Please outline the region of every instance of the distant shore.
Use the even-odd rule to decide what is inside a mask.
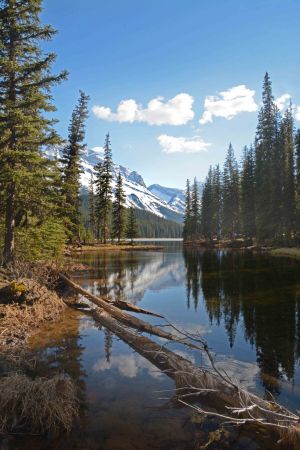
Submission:
[[[133,243],[135,244],[127,243],[123,243],[119,244],[113,243],[102,244],[96,243],[94,244],[84,244],[80,246],[69,246],[66,250],[65,255],[68,256],[79,253],[93,252],[108,251],[141,251],[160,250],[165,247],[161,245],[145,244],[141,244]]]

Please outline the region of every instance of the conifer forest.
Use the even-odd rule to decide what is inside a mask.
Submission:
[[[300,94],[299,75],[300,5],[298,0],[161,1],[135,0],[0,0],[0,450],[300,450]]]

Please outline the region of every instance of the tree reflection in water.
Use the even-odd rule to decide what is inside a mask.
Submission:
[[[262,382],[265,388],[276,394],[280,392],[276,380],[285,379],[292,380],[294,375],[295,365],[299,359],[300,353],[300,291],[296,287],[299,280],[299,264],[287,259],[278,259],[263,255],[256,255],[249,252],[219,251],[198,251],[184,249],[188,306],[192,297],[196,310],[201,292],[211,324],[220,325],[223,320],[231,348],[234,346],[237,327],[240,322],[243,326],[246,341],[250,342],[256,348],[257,363],[261,371]]]

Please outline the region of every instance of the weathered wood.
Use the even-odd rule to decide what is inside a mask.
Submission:
[[[163,316],[157,313],[147,310],[143,308],[138,307],[135,305],[126,301],[121,300],[117,300],[112,302],[113,305],[120,309],[134,312],[139,313],[146,314],[144,315],[149,315],[160,318],[163,318]]]
[[[191,348],[198,348],[198,347],[169,332],[163,330],[144,321],[121,310],[117,307],[103,299],[92,294],[87,291],[64,275],[60,273],[60,277],[62,281],[63,281],[76,292],[81,294],[93,302],[97,306],[101,308],[109,314],[114,318],[118,320],[127,326],[132,327],[139,330],[140,332],[144,332],[161,337],[170,341],[180,342],[187,346]]]

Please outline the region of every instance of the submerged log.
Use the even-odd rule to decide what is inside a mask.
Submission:
[[[151,335],[155,335],[170,341],[180,342],[189,347],[195,349],[199,347],[189,342],[186,342],[186,340],[169,332],[167,332],[140,319],[125,312],[120,310],[119,308],[103,299],[92,294],[87,291],[64,275],[60,273],[60,278],[70,287],[76,292],[81,294],[87,298],[93,303],[97,306],[101,308],[113,317],[127,326],[137,329],[141,332],[145,332]]]
[[[242,425],[247,424],[261,427],[269,431],[271,440],[275,441],[281,438],[281,442],[288,443],[296,450],[300,448],[300,419],[298,414],[292,413],[284,407],[275,402],[263,399],[226,379],[213,367],[198,367],[192,362],[133,330],[129,329],[121,324],[107,312],[100,308],[96,308],[93,312],[93,318],[124,341],[137,352],[174,380],[176,385],[175,399],[186,406],[191,407],[200,414],[208,416],[213,416],[232,425]],[[196,399],[199,406],[194,406]]]

